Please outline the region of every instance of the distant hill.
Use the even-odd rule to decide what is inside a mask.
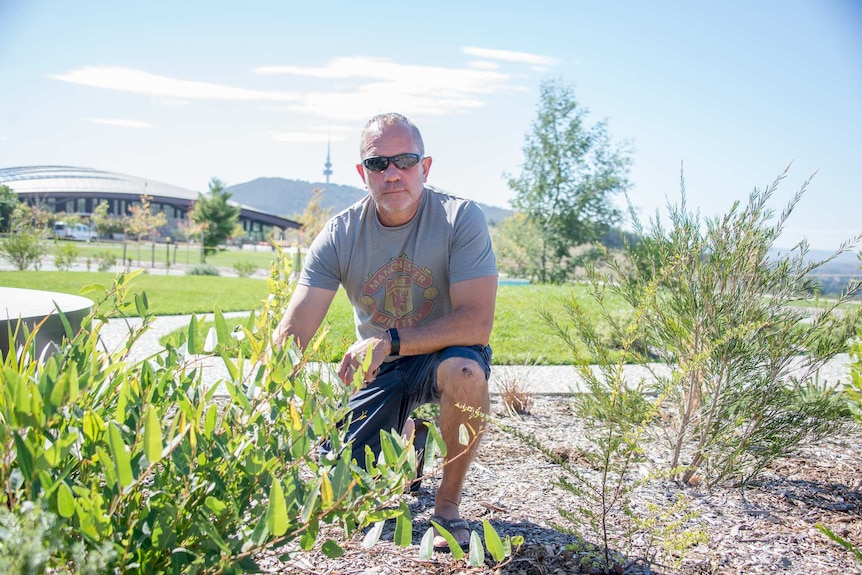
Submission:
[[[334,214],[346,208],[366,195],[367,191],[356,187],[321,183],[315,183],[299,180],[269,177],[271,178],[258,178],[248,182],[226,187],[233,200],[256,209],[284,217],[293,218],[303,213],[316,188],[323,189],[322,206],[331,209]],[[496,223],[515,213],[511,210],[487,205],[477,202],[484,211],[490,223]]]

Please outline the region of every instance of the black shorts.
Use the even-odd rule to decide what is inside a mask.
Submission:
[[[490,376],[490,368],[492,352],[490,346],[454,346],[429,354],[404,357],[382,364],[374,380],[352,397],[348,405],[352,415],[352,420],[345,439],[351,446],[353,456],[361,466],[365,467],[365,445],[369,446],[376,457],[380,451],[380,430],[400,432],[410,415],[418,406],[429,403],[439,403],[436,379],[437,369],[441,362],[452,357],[460,357],[475,360],[483,369],[487,380]],[[330,450],[328,443],[323,446],[321,455],[327,454]]]

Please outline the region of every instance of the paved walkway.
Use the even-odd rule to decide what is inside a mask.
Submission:
[[[567,394],[584,390],[583,381],[574,366],[506,366],[494,365],[490,382],[491,394],[497,394],[508,384],[517,383],[522,388],[541,395]],[[164,349],[158,342],[162,336],[187,326],[191,316],[159,316],[132,349],[130,359],[138,361]],[[820,370],[819,383],[839,384],[850,383],[850,359],[848,354],[840,354]],[[109,349],[116,349],[124,343],[129,333],[129,326],[140,326],[140,320],[112,320],[102,328],[102,340]],[[213,383],[228,376],[222,359],[198,356],[196,360],[203,369],[205,381]],[[649,366],[641,365],[626,365],[624,372],[626,378],[632,385],[652,377],[651,368],[667,373],[669,368],[665,365],[653,364]],[[244,317],[247,312],[225,313],[225,317]],[[212,319],[211,315],[200,314],[199,318]]]

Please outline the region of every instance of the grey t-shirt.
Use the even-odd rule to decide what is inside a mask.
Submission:
[[[398,227],[385,227],[378,220],[374,204],[369,195],[332,218],[312,243],[298,280],[300,284],[332,290],[343,286],[352,305],[358,339],[365,339],[389,328],[415,326],[449,313],[452,307],[449,290],[451,284],[480,277],[497,276],[496,262],[484,213],[476,203],[440,192],[431,187],[426,187],[416,215],[409,223]]]

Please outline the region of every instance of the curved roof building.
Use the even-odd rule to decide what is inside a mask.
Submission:
[[[8,186],[18,195],[20,200],[32,205],[40,205],[51,211],[89,215],[101,201],[109,202],[109,213],[118,216],[127,215],[131,206],[139,204],[142,194],[151,197],[151,211],[165,213],[170,226],[180,220],[184,220],[198,196],[197,192],[144,178],[86,168],[63,166],[26,166],[0,169],[0,183]],[[231,202],[241,208],[239,220],[251,237],[258,240],[263,239],[269,228],[276,227],[282,230],[301,228],[301,224],[292,220],[257,210],[249,206]]]

